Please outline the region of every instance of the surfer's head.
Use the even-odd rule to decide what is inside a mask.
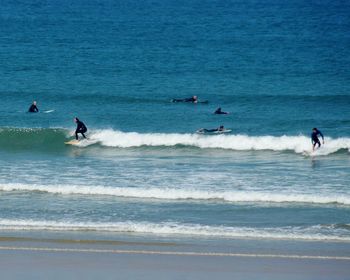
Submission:
[[[33,105],[36,105],[38,103],[35,101],[33,101]]]
[[[195,100],[199,99],[196,97],[198,96],[196,96],[191,97]]]
[[[313,128],[312,131],[315,132],[317,131],[317,128]]]
[[[224,130],[224,126],[222,124],[219,128],[220,131]]]
[[[80,120],[76,117],[74,119],[75,124],[76,123]]]

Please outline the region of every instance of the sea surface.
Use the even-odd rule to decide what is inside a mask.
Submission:
[[[263,1],[195,1],[146,0],[142,1],[94,1],[90,0],[34,1],[1,0],[0,16],[0,233],[9,235],[24,232],[67,232],[143,236],[206,239],[231,239],[248,238],[269,240],[350,241],[350,1],[269,0]],[[80,142],[78,146],[68,146],[63,143],[73,138],[75,115],[88,126],[88,140]],[[312,127],[318,127],[325,136],[325,144],[312,155],[310,136]],[[232,130],[231,134],[203,135],[194,133],[201,128],[217,128],[220,124]],[[208,104],[171,103],[172,98],[186,98],[195,95]],[[33,100],[37,100],[40,113],[32,114],[26,112]],[[216,107],[222,107],[229,115],[213,115]]]

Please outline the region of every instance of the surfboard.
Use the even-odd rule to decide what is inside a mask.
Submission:
[[[64,143],[64,144],[69,145],[78,145],[79,144],[79,140],[76,140],[75,139],[65,142]]]
[[[229,133],[233,130],[230,129],[226,129],[222,131],[216,131],[212,133],[217,134]]]
[[[43,113],[51,113],[55,111],[56,110],[53,109],[49,110],[43,111]]]
[[[221,134],[229,133],[233,130],[229,129],[224,129],[226,130],[219,131],[207,132],[199,130],[196,131],[197,134],[208,134],[206,135]]]

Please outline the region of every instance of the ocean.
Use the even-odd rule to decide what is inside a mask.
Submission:
[[[220,241],[234,239],[350,242],[350,17],[350,4],[346,1],[276,1],[195,1],[150,0],[142,1],[95,1],[91,0],[33,1],[3,0],[0,11],[0,94],[1,98],[0,121],[0,234],[8,236],[37,233],[90,234],[116,238],[121,235]],[[73,138],[76,115],[87,125],[89,140],[69,147],[63,143]],[[325,134],[325,144],[312,155],[304,152],[312,149],[310,135],[314,126]],[[222,125],[233,131],[226,134],[204,135],[195,133],[200,128],[215,128]],[[172,98],[187,98],[195,95],[206,103],[172,103]],[[33,100],[38,101],[39,113],[26,113]],[[227,115],[212,114],[219,107],[231,113]]]

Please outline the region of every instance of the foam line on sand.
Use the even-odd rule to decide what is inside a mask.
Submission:
[[[89,253],[126,254],[153,255],[185,256],[224,257],[236,257],[259,258],[271,258],[294,259],[304,259],[327,260],[341,260],[350,261],[350,256],[325,256],[301,255],[273,254],[267,254],[245,253],[235,253],[213,252],[199,252],[163,251],[141,250],[127,250],[105,249],[90,249],[70,248],[36,247],[30,247],[0,246],[0,250],[19,251],[27,251],[48,252]]]

